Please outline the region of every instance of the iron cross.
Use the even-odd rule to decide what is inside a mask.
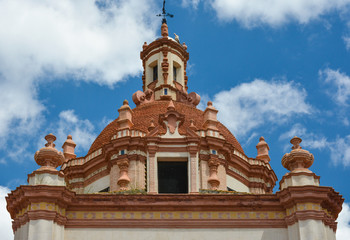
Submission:
[[[163,4],[162,13],[155,16],[163,17],[162,18],[162,23],[167,23],[166,17],[168,17],[173,18],[174,16],[173,14],[167,13],[166,14],[165,5],[165,0],[163,2]]]

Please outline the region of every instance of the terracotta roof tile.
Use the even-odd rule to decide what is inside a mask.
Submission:
[[[148,128],[150,125],[152,118],[154,121],[154,125],[157,126],[159,125],[158,119],[160,114],[164,114],[167,112],[167,108],[169,104],[169,101],[157,101],[147,104],[141,105],[133,109],[133,113],[132,117],[133,125],[132,129],[140,130],[144,132],[148,132]],[[186,133],[186,129],[191,125],[190,121],[193,120],[195,126],[199,129],[197,130],[203,129],[202,127],[204,123],[203,118],[203,111],[185,104],[178,102],[174,102],[175,107],[176,111],[186,116],[185,117],[184,123],[180,126],[179,133],[183,135],[187,134]],[[105,128],[96,139],[92,145],[88,153],[89,154],[101,147],[105,144],[109,143],[112,136],[117,133],[117,118],[109,124]],[[243,153],[244,152],[240,144],[237,140],[227,128],[223,125],[220,122],[217,127],[226,140],[234,146],[238,150]],[[161,127],[160,132],[165,134],[165,129]]]

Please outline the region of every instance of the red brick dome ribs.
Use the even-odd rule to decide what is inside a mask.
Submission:
[[[167,112],[167,108],[169,104],[169,101],[155,101],[147,104],[140,105],[133,109],[132,119],[133,125],[131,129],[138,130],[147,133],[152,120],[154,121],[154,125],[157,126],[159,125],[158,121],[159,115]],[[191,124],[191,120],[193,120],[193,124],[198,130],[202,130],[204,122],[203,117],[204,112],[196,108],[180,102],[174,102],[175,107],[177,111],[185,116],[183,124],[179,127],[179,133],[182,135],[186,135],[187,129]],[[103,129],[92,145],[88,153],[89,154],[100,148],[104,145],[110,142],[113,135],[117,133],[118,129],[117,118]],[[219,131],[228,142],[233,145],[236,149],[242,153],[244,152],[240,144],[230,131],[222,124],[218,123],[217,127]],[[165,134],[166,130],[161,128],[160,133]]]

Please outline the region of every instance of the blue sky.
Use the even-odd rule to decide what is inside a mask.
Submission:
[[[219,111],[219,120],[226,125],[239,140],[247,156],[255,157],[259,137],[264,136],[270,147],[271,164],[279,180],[288,171],[281,166],[281,157],[290,150],[290,138],[296,135],[303,139],[302,146],[314,154],[315,160],[311,170],[321,177],[321,185],[333,187],[344,196],[346,204],[350,202],[350,189],[347,183],[350,171],[350,0],[298,0],[290,1],[274,0],[270,1],[252,0],[189,0],[175,1],[167,0],[167,10],[176,16],[168,20],[169,34],[178,33],[181,42],[187,43],[190,59],[188,65],[189,91],[195,91],[202,96],[201,108],[210,99]],[[142,87],[141,75],[142,67],[139,57],[143,42],[152,42],[159,34],[161,19],[155,16],[161,11],[162,0],[101,1],[85,0],[38,1],[0,0],[0,169],[1,215],[5,216],[3,196],[11,189],[26,182],[27,174],[38,168],[33,158],[35,152],[44,145],[44,136],[51,132],[57,136],[56,146],[59,150],[67,135],[72,133],[78,156],[84,156],[95,138],[108,122],[116,118],[118,114],[117,110],[125,98],[132,104],[131,95]],[[350,209],[345,204],[340,223],[339,239],[349,234]],[[0,232],[9,233],[9,225],[0,224]]]

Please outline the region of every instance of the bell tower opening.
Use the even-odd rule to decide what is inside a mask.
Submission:
[[[158,65],[155,65],[153,68],[153,81],[157,81],[158,79]]]
[[[188,193],[188,161],[180,161],[158,160],[158,193],[173,193],[177,194],[184,193]]]

